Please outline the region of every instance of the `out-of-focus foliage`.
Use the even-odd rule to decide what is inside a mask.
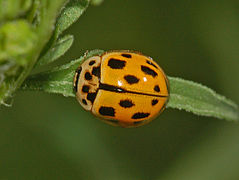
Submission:
[[[98,5],[102,4],[104,0],[91,0],[91,4],[94,5]]]
[[[12,1],[14,0],[1,0],[0,3],[0,68],[0,104],[7,104],[6,101],[13,96],[12,95],[21,84],[27,76],[31,71],[42,49],[45,44],[49,39],[52,32],[56,17],[59,12],[60,8],[64,5],[65,0],[54,1],[44,0],[39,1],[39,0],[32,1],[28,0]],[[38,19],[36,24],[33,20],[34,18]]]
[[[0,0],[0,22],[5,21],[11,20],[20,16],[23,16],[30,8],[32,4],[33,0]]]
[[[12,61],[10,62],[15,63],[18,65],[22,65],[22,66],[26,65],[29,60],[29,59],[26,58],[26,55],[32,51],[35,43],[37,39],[36,34],[27,21],[23,20],[17,20],[19,21],[15,21],[7,23],[2,26],[0,30],[0,43],[1,41],[0,48],[0,52],[1,50],[0,57],[0,62]]]

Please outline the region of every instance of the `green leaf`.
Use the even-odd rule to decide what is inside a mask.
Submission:
[[[92,50],[80,58],[69,63],[55,68],[49,71],[33,75],[27,78],[26,80],[21,87],[22,90],[37,90],[46,92],[50,93],[54,93],[61,94],[65,96],[70,96],[74,98],[75,94],[73,90],[73,80],[75,73],[76,69],[77,69],[84,59],[92,56],[101,54],[105,51],[99,50]]]
[[[70,0],[62,10],[60,14],[57,19],[56,23],[56,27],[54,33],[48,43],[44,48],[42,52],[41,53],[41,57],[45,55],[51,48],[55,44],[57,40],[64,30],[65,30],[71,25],[81,16],[88,6],[90,0]]]
[[[35,65],[38,66],[44,65],[49,63],[52,62],[60,57],[65,54],[66,51],[70,48],[72,44],[74,39],[72,35],[67,35],[62,38],[58,39],[57,41],[51,49],[43,56],[39,59]]]
[[[236,104],[222,96],[216,93],[212,90],[207,87],[191,81],[184,80],[179,78],[169,77],[170,87],[170,98],[167,107],[175,108],[181,110],[185,110],[193,113],[198,115],[215,117],[221,119],[232,120],[236,121],[239,117],[237,106]],[[21,89],[26,90],[38,90],[50,93],[54,93],[61,94],[65,96],[70,96],[74,98],[75,94],[73,91],[73,78],[76,70],[84,59],[98,54],[102,54],[104,52],[101,50],[96,50],[88,53],[87,55],[69,63],[70,64],[63,65],[52,70],[34,75],[28,78],[24,83]]]
[[[71,25],[81,16],[88,6],[90,0],[71,0],[64,8],[61,13],[57,20],[56,27],[55,36],[56,38],[60,36],[59,35]]]
[[[185,110],[193,113],[198,115],[215,117],[220,119],[233,120],[235,121],[239,119],[239,114],[237,105],[230,100],[226,99],[225,97],[218,94],[214,91],[207,87],[197,83],[191,81],[180,79],[182,78],[169,77],[170,91],[170,98],[167,107],[175,108],[181,110]]]

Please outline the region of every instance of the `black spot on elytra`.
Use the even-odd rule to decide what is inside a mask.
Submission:
[[[158,85],[155,85],[154,89],[156,92],[160,92],[160,89]]]
[[[157,104],[158,102],[158,100],[157,99],[153,99],[151,103],[152,103],[153,106]]]
[[[132,58],[131,54],[124,53],[122,54],[120,55],[127,58]]]
[[[87,93],[89,92],[90,87],[86,85],[85,84],[82,88],[82,92]]]
[[[130,84],[138,83],[139,79],[136,77],[132,75],[128,75],[124,76],[124,79]]]
[[[108,61],[108,66],[112,68],[113,69],[123,69],[125,67],[126,61],[121,60],[112,58]]]
[[[96,97],[96,95],[97,93],[89,93],[87,94],[87,98],[90,102],[91,100],[92,105],[94,101]]]
[[[120,106],[125,108],[129,108],[133,106],[134,106],[134,104],[131,100],[127,99],[125,100],[121,100],[119,104]]]
[[[89,64],[91,67],[94,63],[95,65],[95,60],[93,60],[89,62]]]
[[[158,75],[155,71],[150,68],[146,66],[141,65],[141,70],[146,74],[150,75],[154,77]]]
[[[130,118],[135,119],[140,119],[148,117],[150,114],[151,113],[147,113],[139,112],[137,113],[136,113]]]
[[[86,105],[87,105],[87,101],[84,99],[82,99],[82,103]]]
[[[99,113],[104,116],[110,116],[114,117],[115,115],[115,109],[113,107],[109,107],[101,106],[99,110]]]
[[[155,64],[148,60],[145,61],[150,65],[151,65],[156,68],[158,69],[158,68]]]
[[[88,72],[86,72],[85,75],[85,79],[87,80],[91,80],[92,79],[92,75]]]
[[[100,77],[100,66],[96,67],[93,67],[92,73],[93,75],[98,77],[99,79]]]

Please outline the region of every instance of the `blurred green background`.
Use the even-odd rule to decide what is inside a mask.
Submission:
[[[208,117],[201,117],[182,111],[168,109],[158,118],[144,127],[129,129],[113,127],[103,123],[81,108],[76,99],[38,92],[16,92],[12,108],[1,107],[0,112],[0,179],[21,179],[25,180],[44,179],[125,180],[139,179],[168,180],[239,180],[239,124]],[[106,0],[101,6],[95,7],[91,6],[81,18],[66,32],[75,35],[75,41],[73,46],[61,60],[60,63],[68,62],[81,56],[86,50],[97,49],[130,49],[140,51],[156,60],[168,75],[180,77],[204,84],[238,103],[239,103],[239,87],[238,83],[239,67],[239,3],[233,0],[215,1],[197,0],[193,1],[185,0],[178,1],[148,0]]]

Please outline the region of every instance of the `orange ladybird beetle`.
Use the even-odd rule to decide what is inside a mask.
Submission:
[[[169,90],[168,79],[163,71],[153,59],[140,53],[123,50],[116,51],[106,52],[105,53],[88,58],[84,61],[76,71],[74,79],[74,87],[77,99],[84,109],[91,112],[102,119],[106,122],[112,125],[126,127],[134,127],[143,125],[149,122],[164,110],[169,96]]]

